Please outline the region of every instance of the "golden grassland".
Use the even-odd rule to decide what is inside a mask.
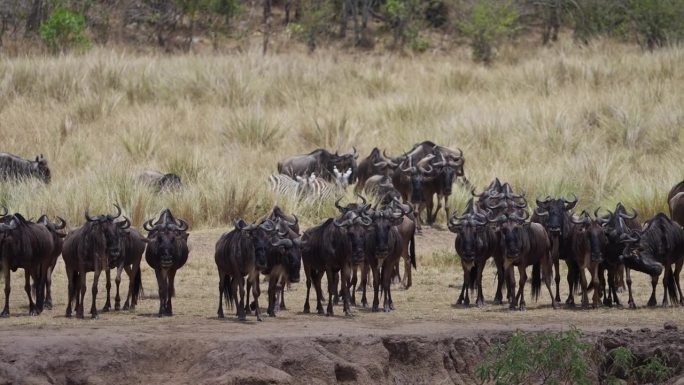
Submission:
[[[118,201],[137,226],[166,206],[191,223],[194,229],[224,227],[240,216],[252,221],[264,213],[279,199],[269,192],[265,181],[281,158],[322,147],[345,152],[356,146],[363,158],[376,145],[395,155],[426,139],[464,150],[466,175],[479,187],[496,176],[526,190],[529,196],[575,192],[581,198],[578,208],[613,207],[618,200],[638,210],[642,218],[667,209],[665,197],[670,187],[682,178],[684,115],[684,49],[676,46],[651,53],[605,41],[581,48],[568,42],[552,48],[523,49],[491,67],[476,66],[465,56],[428,55],[407,57],[386,54],[359,56],[334,53],[261,55],[254,52],[230,56],[141,56],[98,49],[81,56],[0,58],[0,150],[30,158],[42,152],[49,160],[54,179],[48,187],[36,182],[5,183],[0,186],[0,203],[34,218],[44,212],[65,217],[73,227],[82,222],[85,207],[98,214]],[[186,186],[181,192],[160,195],[133,182],[138,172],[149,168],[178,173]],[[335,212],[330,201],[308,205],[281,198],[280,204],[300,215],[307,225]],[[453,206],[462,208],[470,193],[457,187],[451,201]]]

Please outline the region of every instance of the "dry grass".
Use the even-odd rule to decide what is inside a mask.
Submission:
[[[527,190],[529,196],[576,192],[581,201],[578,207],[612,206],[620,200],[647,216],[666,209],[665,196],[671,185],[682,179],[680,161],[684,155],[684,66],[684,48],[672,48],[650,53],[602,41],[583,49],[569,44],[530,52],[487,69],[470,63],[467,58],[427,55],[415,58],[388,56],[343,56],[322,52],[315,55],[285,54],[263,57],[253,52],[234,56],[136,56],[96,50],[84,56],[0,59],[0,114],[1,150],[29,157],[44,152],[53,170],[53,183],[46,187],[35,183],[3,184],[0,190],[0,203],[34,217],[43,212],[65,216],[71,224],[80,224],[84,207],[94,212],[111,209],[111,202],[120,202],[137,225],[167,205],[196,228],[222,226],[238,216],[256,219],[277,200],[266,189],[266,177],[275,171],[276,160],[321,146],[347,152],[354,144],[364,156],[376,145],[396,154],[425,138],[465,150],[467,175],[480,187],[497,176]],[[138,172],[149,167],[179,173],[187,187],[179,193],[159,196],[132,181]],[[300,214],[307,225],[332,212],[329,204],[306,206],[290,201],[281,203]],[[468,192],[458,190],[452,199],[454,205],[462,208]]]

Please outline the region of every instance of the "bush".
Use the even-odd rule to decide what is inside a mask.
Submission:
[[[589,374],[590,367],[587,357],[590,349],[590,345],[581,341],[581,333],[576,328],[571,330],[554,333],[548,332],[531,335],[517,331],[507,342],[494,345],[487,353],[484,360],[476,366],[476,373],[481,381],[493,381],[497,384],[507,385],[535,383],[554,384],[592,384]]]
[[[650,50],[666,45],[667,43],[679,40],[684,32],[684,0],[629,0],[627,5],[630,20],[633,24],[634,32],[637,34],[640,44]]]
[[[85,31],[85,19],[83,15],[68,10],[63,8],[55,8],[48,18],[40,27],[39,32],[42,40],[53,53],[63,53],[72,48],[86,49],[90,47],[91,43]]]
[[[517,29],[516,22],[518,18],[518,13],[514,6],[508,1],[484,0],[476,2],[471,11],[469,18],[459,23],[459,27],[463,33],[471,39],[472,56],[475,61],[479,62],[490,63],[494,57],[494,47],[505,37],[511,36]]]

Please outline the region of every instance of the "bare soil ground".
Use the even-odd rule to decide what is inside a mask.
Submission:
[[[143,260],[143,283],[145,294],[136,311],[101,313],[98,320],[65,319],[66,280],[61,260],[53,277],[54,309],[29,318],[22,273],[12,273],[11,317],[0,322],[0,383],[158,383],[320,383],[343,382],[370,383],[473,383],[472,368],[493,339],[508,335],[515,329],[534,331],[548,329],[558,330],[575,326],[594,338],[611,338],[626,341],[645,351],[660,346],[680,358],[684,335],[677,330],[662,330],[665,323],[684,329],[684,307],[645,308],[650,291],[650,281],[645,275],[633,274],[638,310],[604,307],[594,310],[570,309],[552,310],[546,291],[542,293],[537,303],[528,298],[528,311],[512,311],[490,303],[494,293],[494,267],[486,268],[486,307],[479,309],[453,306],[462,280],[461,266],[453,262],[453,235],[446,230],[426,228],[417,239],[418,267],[413,276],[414,284],[408,291],[395,287],[393,295],[397,309],[390,313],[372,313],[366,309],[355,307],[353,317],[344,317],[340,306],[333,317],[301,313],[306,290],[304,282],[295,284],[285,293],[288,309],[257,323],[253,315],[241,324],[231,316],[224,320],[217,320],[218,280],[213,259],[214,244],[223,230],[192,231],[190,260],[178,275],[173,318],[157,318],[156,280]],[[101,283],[98,298],[98,309],[104,304],[105,287]],[[261,307],[266,307],[265,288],[262,284]],[[125,274],[121,285],[123,296],[128,290]],[[567,295],[566,283],[562,280],[561,295]],[[86,294],[86,312],[90,305],[90,293]],[[626,303],[626,292],[620,298]],[[658,298],[663,293],[658,285]],[[622,331],[605,333],[607,329]]]

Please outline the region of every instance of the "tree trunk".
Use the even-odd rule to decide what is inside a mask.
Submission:
[[[352,15],[353,19],[354,31],[354,45],[359,47],[361,40],[361,31],[359,22],[358,17],[359,12],[358,11],[358,0],[348,0],[351,6]]]
[[[350,8],[349,1],[351,0],[341,0],[341,7],[340,30],[339,34],[340,38],[345,38],[348,24],[349,12],[349,6]]]
[[[34,0],[32,4],[31,9],[27,18],[25,34],[28,36],[33,32],[37,31],[41,23],[45,17],[45,5],[42,0]]]
[[[267,52],[269,40],[270,29],[270,25],[271,5],[270,0],[264,0],[263,19],[264,29],[263,52],[264,56]]]

